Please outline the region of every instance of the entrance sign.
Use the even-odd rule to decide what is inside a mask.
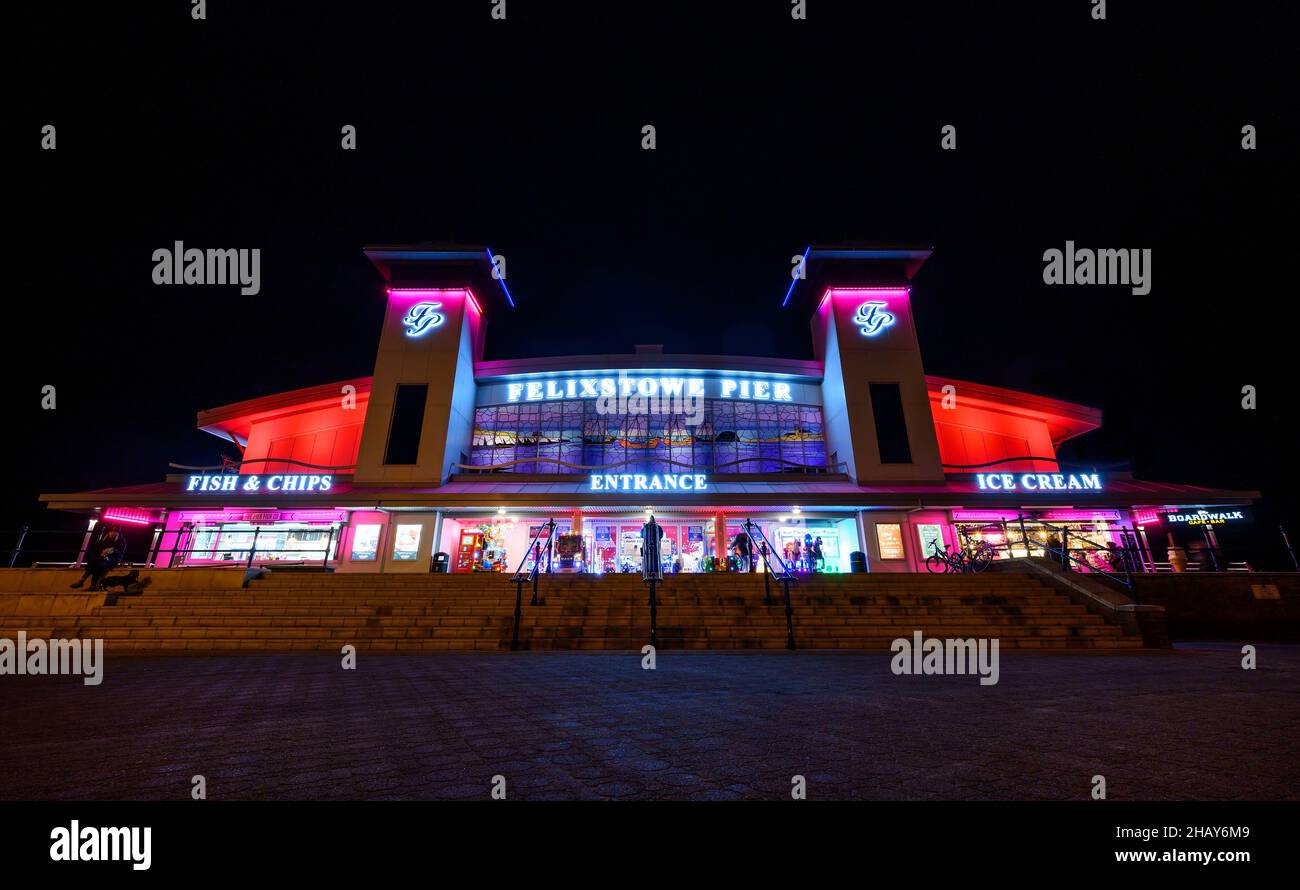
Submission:
[[[708,487],[706,474],[592,474],[590,478],[589,491],[705,491]]]
[[[217,493],[310,492],[326,492],[332,489],[333,475],[306,474],[244,475],[222,474],[190,475],[185,488],[185,492]]]
[[[1047,491],[1086,490],[1099,491],[1103,488],[1099,474],[1058,474],[1026,473],[1018,476],[1009,473],[995,474],[976,474],[977,483],[980,490],[1003,491]]]

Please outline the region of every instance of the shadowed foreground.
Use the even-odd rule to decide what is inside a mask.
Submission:
[[[792,775],[806,776],[809,799],[1087,799],[1093,775],[1105,775],[1109,799],[1300,799],[1300,646],[1262,647],[1258,671],[1241,671],[1239,647],[1206,645],[1165,655],[1003,656],[999,685],[981,688],[976,677],[895,677],[888,656],[844,653],[662,654],[656,671],[642,671],[639,655],[521,654],[361,657],[357,671],[343,671],[336,656],[304,655],[108,659],[102,686],[87,687],[74,677],[0,677],[0,708],[7,730],[0,751],[0,799],[187,799],[193,775],[205,775],[209,799],[487,799],[493,776],[504,775],[512,799],[789,799]]]

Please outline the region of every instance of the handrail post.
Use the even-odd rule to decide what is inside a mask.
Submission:
[[[771,570],[767,556],[767,544],[765,540],[762,545],[763,564],[764,600],[765,605],[772,605],[772,600],[770,588],[770,580]]]
[[[324,553],[322,568],[328,568],[330,549],[333,546],[335,529],[331,526],[329,535]]]
[[[254,533],[249,552],[248,562],[247,560],[246,568],[251,568],[256,552],[256,546],[260,530],[260,526],[255,526]]]
[[[13,550],[8,561],[8,567],[14,567],[16,560],[21,550],[27,534],[29,530],[30,526],[23,526],[20,531]]]
[[[1300,560],[1297,559],[1296,553],[1292,546],[1284,526],[1279,524],[1279,529],[1285,548],[1293,563],[1294,569],[1300,573]]]
[[[1206,545],[1206,551],[1209,556],[1212,571],[1219,572],[1218,561],[1214,551],[1213,540],[1208,526],[1202,526],[1202,535]]]
[[[547,541],[546,572],[549,576],[552,572],[552,561],[553,549],[556,527],[555,529],[556,521],[552,518],[549,522],[549,527]]]
[[[652,574],[649,581],[650,636],[650,646],[657,650],[658,646],[657,637],[657,611],[656,578]]]
[[[787,643],[786,648],[793,651],[796,648],[793,634],[792,613],[792,607],[789,587],[790,583],[790,579],[787,575],[782,577],[783,589],[784,606],[787,628]]]
[[[1018,521],[1021,533],[1021,539],[1025,549],[1027,558],[1033,555],[1031,552],[1025,524],[1023,511],[1018,513]],[[1046,555],[1046,551],[1044,548],[1044,555]]]
[[[511,645],[511,651],[517,651],[519,647],[519,632],[522,614],[522,589],[524,581],[522,579],[516,578],[514,582],[516,585],[516,600],[514,614],[513,631]],[[534,599],[536,595],[534,591]]]

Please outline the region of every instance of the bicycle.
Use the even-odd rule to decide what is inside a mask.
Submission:
[[[965,551],[960,549],[950,552],[948,544],[940,551],[938,541],[931,541],[933,553],[926,561],[927,571],[931,573],[944,573],[953,572],[960,573],[968,571],[968,559]]]

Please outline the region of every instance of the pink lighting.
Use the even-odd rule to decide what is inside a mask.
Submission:
[[[131,508],[108,508],[102,515],[102,520],[106,522],[119,522],[138,525],[149,525],[153,520],[153,515],[151,511]]]
[[[482,316],[482,309],[471,289],[463,288],[440,289],[436,288],[421,288],[389,287],[385,291],[389,296],[408,297],[413,299],[430,298],[448,298],[458,296],[463,296],[479,315]]]

